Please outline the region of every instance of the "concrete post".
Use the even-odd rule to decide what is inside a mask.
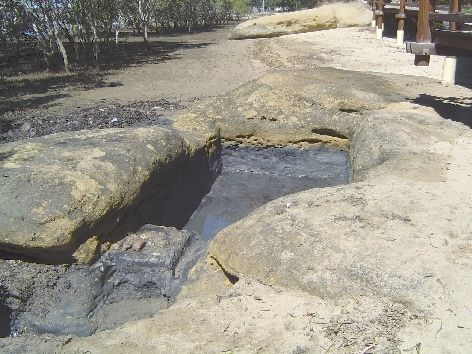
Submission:
[[[398,46],[402,47],[404,42],[404,31],[406,15],[405,14],[405,9],[406,3],[405,5],[405,0],[400,0],[399,9],[399,13],[395,16],[398,20],[397,33],[396,41]]]
[[[442,84],[447,85],[455,85],[456,67],[457,61],[457,57],[451,56],[446,56],[444,59],[443,69],[442,80]]]
[[[403,47],[404,43],[404,30],[397,30],[397,33],[396,42],[399,47]]]

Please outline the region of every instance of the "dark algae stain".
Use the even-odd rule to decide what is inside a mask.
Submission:
[[[199,233],[203,239],[210,239],[223,228],[243,218],[255,209],[270,201],[286,195],[309,189],[345,184],[349,182],[350,175],[349,166],[349,156],[347,152],[335,149],[322,147],[304,148],[287,147],[279,148],[266,148],[251,146],[240,147],[225,145],[222,151],[223,170],[221,174],[213,185],[211,190],[203,199],[200,205],[184,228]]]

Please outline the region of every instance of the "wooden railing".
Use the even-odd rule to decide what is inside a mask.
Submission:
[[[407,42],[407,52],[415,54],[415,65],[429,65],[430,55],[457,56],[467,56],[472,55],[472,31],[463,30],[464,23],[472,23],[472,15],[461,12],[461,0],[450,0],[449,13],[436,13],[436,7],[435,0],[420,0],[417,27],[416,42]],[[448,23],[448,28],[444,28],[444,23]],[[435,24],[439,22],[439,26]]]
[[[404,36],[405,23],[406,17],[413,17],[417,22],[417,37],[416,42],[409,42],[408,51],[418,55],[434,54],[441,55],[472,55],[471,50],[471,44],[468,38],[472,31],[463,29],[463,24],[468,23],[472,23],[472,9],[469,8],[470,14],[462,11],[461,0],[450,0],[449,5],[444,5],[436,6],[436,0],[420,0],[417,2],[402,0],[396,3],[385,3],[384,0],[372,0],[371,3],[373,14],[373,22],[372,26],[376,28],[377,35],[381,38],[383,31],[385,14],[393,14],[398,21],[397,34],[398,43],[402,45]],[[418,65],[426,64],[425,60],[417,59]],[[442,28],[444,23],[448,23],[448,29]],[[427,45],[430,43],[435,45]]]
[[[420,0],[416,3],[408,2],[401,0],[395,4],[385,4],[383,0],[372,0],[373,22],[371,26],[376,27],[377,38],[382,39],[385,13],[395,14],[395,18],[398,20],[397,35],[397,43],[403,46],[405,22],[407,17],[415,18],[417,25],[415,42],[406,42],[406,51],[415,55],[414,64],[418,66],[425,66],[429,65],[431,55],[446,56],[443,73],[443,82],[454,83],[455,57],[460,56],[472,56],[472,14],[463,12],[461,0],[449,0],[449,5],[436,6],[436,0]],[[469,6],[468,12],[472,12]]]

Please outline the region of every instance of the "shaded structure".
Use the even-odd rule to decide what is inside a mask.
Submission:
[[[455,83],[456,56],[472,56],[472,14],[464,12],[462,6],[462,0],[449,0],[449,5],[436,5],[436,0],[419,0],[416,4],[402,0],[395,4],[385,4],[383,0],[372,0],[373,17],[375,23],[377,38],[381,39],[383,35],[384,21],[385,14],[393,14],[398,21],[397,32],[397,43],[403,46],[404,38],[405,20],[412,17],[416,22],[416,41],[406,41],[406,51],[415,55],[414,63],[418,66],[429,66],[430,55],[439,55],[446,56],[444,63],[443,78],[444,83]]]
[[[435,0],[419,0],[419,6],[416,42],[407,42],[407,51],[415,55],[415,65],[428,65],[430,55],[445,55],[449,56],[464,55],[472,55],[472,32],[467,24],[472,22],[472,14],[461,12],[461,0],[450,0],[449,9],[447,13],[438,10],[435,4]]]
[[[442,55],[446,56],[444,62],[442,82],[448,84],[454,84],[455,80],[457,56],[468,56],[472,55],[472,31],[468,30],[465,24],[472,21],[472,14],[467,14],[462,12],[461,0],[450,0],[449,5],[449,12],[446,14],[436,12],[435,0],[420,0],[417,27],[416,42],[407,42],[406,48],[409,53],[415,54],[415,65],[421,66],[425,66],[429,65],[430,55]]]

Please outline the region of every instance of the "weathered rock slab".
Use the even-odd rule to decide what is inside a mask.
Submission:
[[[318,31],[343,27],[365,26],[371,23],[372,13],[366,5],[357,3],[336,3],[322,6],[318,8],[293,12],[276,14],[247,21],[237,26],[230,34],[230,39],[270,38],[290,34]]]
[[[111,331],[98,333],[88,338],[75,338],[61,347],[60,352],[127,353],[163,352],[208,353],[225,351],[278,353],[327,352],[434,352],[468,353],[471,343],[470,295],[472,287],[471,234],[472,132],[466,127],[443,119],[431,109],[403,101],[416,97],[410,79],[397,76],[382,77],[331,69],[274,72],[234,91],[197,106],[174,119],[173,127],[190,135],[202,127],[219,127],[223,138],[263,145],[301,142],[342,144],[349,147],[354,181],[350,185],[310,190],[287,196],[262,206],[246,218],[220,232],[211,244],[206,264],[195,267],[190,273],[191,280],[183,290],[174,305],[152,318],[133,322]],[[139,237],[119,246],[134,252],[144,246]]]
[[[0,145],[0,251],[47,263],[82,261],[87,262],[98,253],[101,244],[122,238],[147,223],[178,226],[184,224],[209,188],[218,172],[218,148],[212,145],[211,132],[206,133],[208,141],[190,140],[179,135],[175,130],[155,127],[132,129],[114,129],[61,133],[33,139]]]

